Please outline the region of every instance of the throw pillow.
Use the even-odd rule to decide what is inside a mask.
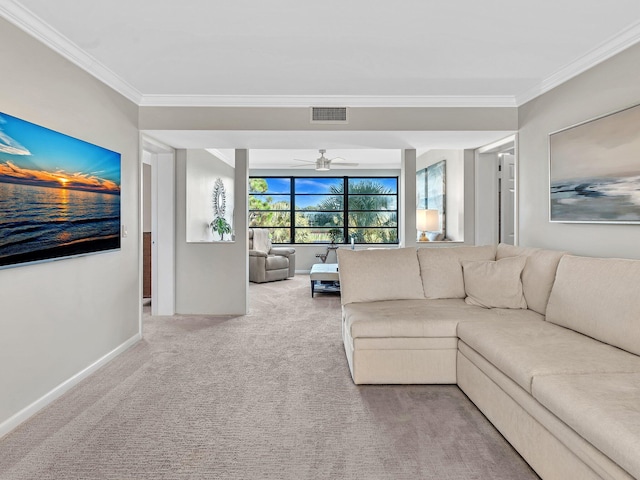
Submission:
[[[498,244],[496,255],[496,260],[521,255],[527,256],[527,261],[522,273],[522,282],[524,295],[527,303],[528,308],[541,314],[545,315],[550,293],[555,280],[557,267],[560,260],[567,252],[549,250],[537,248],[513,246],[504,244]]]
[[[411,299],[423,299],[424,295],[417,256],[415,248],[382,249],[378,250],[354,250],[339,248],[337,252],[341,290],[341,301],[343,305],[351,303],[388,300]]]
[[[523,292],[521,276],[527,260],[527,256],[516,256],[494,261],[462,261],[463,274],[466,294],[465,303],[488,308],[500,308],[527,309],[527,304]]]

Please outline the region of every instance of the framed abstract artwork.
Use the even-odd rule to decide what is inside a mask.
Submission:
[[[549,141],[550,200],[549,210],[551,222],[575,223],[607,223],[630,224],[640,223],[640,106],[636,106],[578,124],[550,134]]]
[[[438,210],[440,219],[440,232],[444,238],[446,235],[446,160],[442,160],[417,172],[417,209],[433,209]]]
[[[120,248],[121,205],[120,200],[121,158],[120,154],[0,112],[0,268],[106,251]]]

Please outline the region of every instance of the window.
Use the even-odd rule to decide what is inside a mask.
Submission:
[[[349,243],[353,237],[355,243],[398,244],[398,177],[250,177],[249,194],[249,227],[270,228],[273,243],[329,243],[332,239],[337,243]]]

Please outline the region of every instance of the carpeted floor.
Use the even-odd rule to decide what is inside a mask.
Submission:
[[[366,480],[441,479],[536,479],[536,475],[456,386],[356,386],[351,382],[340,336],[339,296],[320,294],[311,299],[308,276],[301,275],[291,280],[250,286],[251,312],[247,316],[228,318],[187,316],[159,317],[144,316],[144,339],[0,441],[0,478],[13,480],[114,479],[360,479]]]

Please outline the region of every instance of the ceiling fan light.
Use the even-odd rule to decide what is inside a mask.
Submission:
[[[323,156],[316,161],[316,171],[329,171],[330,169],[330,160],[326,159]]]

